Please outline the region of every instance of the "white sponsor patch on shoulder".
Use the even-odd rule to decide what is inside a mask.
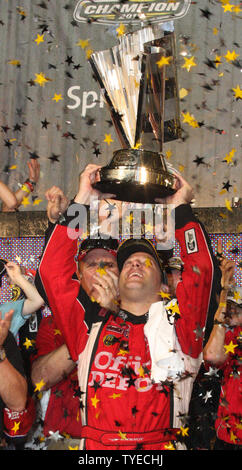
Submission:
[[[197,240],[196,239],[195,229],[190,229],[186,231],[185,232],[185,240],[187,252],[188,254],[198,252]]]

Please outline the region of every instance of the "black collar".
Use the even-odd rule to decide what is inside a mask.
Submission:
[[[118,317],[122,318],[124,321],[128,321],[134,324],[144,324],[147,322],[148,318],[148,312],[144,314],[139,316],[131,313],[126,310],[122,309],[121,308],[118,314]]]

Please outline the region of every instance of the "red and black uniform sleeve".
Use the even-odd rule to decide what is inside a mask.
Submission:
[[[180,316],[176,323],[176,330],[180,345],[184,353],[196,358],[202,352],[204,331],[205,331],[206,320],[209,307],[212,289],[214,270],[214,264],[211,246],[205,230],[201,223],[197,220],[192,211],[190,205],[182,205],[176,208],[175,218],[176,228],[176,238],[180,246],[180,255],[184,264],[184,268],[182,274],[182,281],[177,285],[176,294],[179,306]]]
[[[100,307],[97,303],[91,301],[84,291],[81,289],[79,281],[75,275],[77,268],[75,257],[77,253],[77,238],[74,230],[67,226],[70,220],[66,216],[62,226],[58,224],[52,226],[46,238],[46,245],[44,249],[38,271],[36,282],[36,286],[40,292],[44,292],[44,297],[47,301],[58,327],[61,331],[73,361],[77,361],[78,356],[85,346],[88,338],[89,329],[92,323],[97,317]]]

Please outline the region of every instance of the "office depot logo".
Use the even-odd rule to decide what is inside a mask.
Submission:
[[[78,22],[88,22],[95,21],[95,23],[104,24],[116,24],[117,22],[125,24],[140,24],[141,22],[158,23],[165,21],[177,19],[185,16],[189,9],[191,0],[175,1],[168,0],[164,1],[140,0],[127,0],[119,2],[115,0],[104,1],[100,0],[94,0],[90,1],[84,0],[79,0],[74,11],[74,19]]]

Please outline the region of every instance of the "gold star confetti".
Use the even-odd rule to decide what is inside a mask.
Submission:
[[[22,344],[26,347],[27,350],[28,348],[33,346],[33,344],[32,340],[31,340],[27,338],[26,337],[26,341]]]
[[[216,55],[214,62],[215,62],[216,68],[220,67],[218,66],[221,65],[222,61],[221,63],[221,56]]]
[[[122,440],[126,440],[127,438],[127,434],[122,432],[121,429],[118,434],[119,434],[119,436]]]
[[[13,428],[10,429],[15,432],[14,433],[15,435],[18,430],[19,430],[20,426],[20,422],[18,422],[14,421],[14,425]]]
[[[21,205],[25,207],[25,206],[30,205],[30,202],[28,197],[23,197]]]
[[[125,25],[121,23],[117,29],[116,30],[116,31],[118,35],[118,37],[122,36],[124,33],[125,35],[126,29]]]
[[[242,99],[242,88],[241,90],[238,84],[236,88],[232,88],[232,90],[233,90],[235,94],[235,98],[238,99]]]
[[[55,93],[53,98],[52,99],[53,101],[58,102],[61,100],[63,100],[63,98],[61,94],[57,94]]]
[[[87,48],[86,51],[86,56],[87,60],[90,58],[93,52],[93,49],[89,48]]]
[[[183,118],[183,123],[188,123],[190,126],[195,127],[199,127],[198,123],[193,115],[192,116],[189,112],[185,113],[182,112],[182,115],[184,119]]]
[[[226,354],[228,354],[230,352],[233,354],[236,352],[234,351],[237,346],[238,348],[238,344],[234,344],[232,341],[232,339],[228,345],[224,345],[225,353]]]
[[[38,198],[34,200],[33,205],[33,206],[38,205],[44,200],[40,199],[38,199]]]
[[[111,136],[111,134],[105,134],[105,136],[104,143],[105,141],[108,145],[112,144],[110,143],[113,142],[113,140]]]
[[[234,5],[233,12],[236,13],[236,14],[241,12],[242,11],[239,5]]]
[[[121,397],[123,395],[121,393],[115,394],[117,393],[114,393],[108,397],[114,399]]]
[[[170,294],[166,292],[160,291],[158,294],[160,295],[162,299],[170,299],[171,298]]]
[[[183,88],[182,87],[179,91],[179,95],[180,99],[181,99],[185,98],[188,94],[189,93],[187,89]]]
[[[163,56],[162,56],[159,61],[156,62],[156,63],[160,69],[162,67],[165,65],[169,65],[170,63],[171,58],[172,60],[172,56],[167,57]]]
[[[170,440],[168,443],[164,445],[164,449],[169,450],[175,450],[175,448],[172,442]]]
[[[39,391],[45,386],[45,382],[43,380],[42,378],[40,382],[35,384],[36,388],[35,386],[34,393],[35,391]]]
[[[61,331],[58,329],[54,329],[54,335],[62,335]]]
[[[165,155],[168,160],[170,159],[172,155],[172,151],[171,150],[167,150]]]
[[[36,74],[35,73],[36,79],[33,81],[39,84],[41,86],[45,86],[45,83],[51,80],[48,78],[41,72],[42,73]]]
[[[76,45],[81,47],[83,49],[87,48],[89,45],[89,40],[87,39],[83,39],[85,40],[80,39],[78,43]]]
[[[106,269],[101,267],[101,266],[97,268],[96,272],[100,274],[100,276],[106,275],[107,273]]]
[[[118,354],[117,355],[125,356],[125,355],[129,354],[129,351],[127,350],[123,350],[125,349],[120,348]]]
[[[235,147],[234,149],[233,147],[230,152],[227,154],[226,155],[225,159],[224,159],[227,163],[228,164],[233,163],[233,160],[232,162],[235,153],[236,151]]]
[[[181,426],[179,432],[178,430],[177,434],[181,434],[183,436],[188,436],[189,427],[184,428],[184,427]]]
[[[141,365],[138,370],[139,376],[143,378],[144,377],[145,377],[144,369]]]
[[[239,58],[239,54],[235,54],[237,53],[234,51],[231,52],[228,50],[226,55],[223,56],[225,57],[227,62],[233,62],[238,56]]]
[[[14,60],[8,61],[8,64],[16,66],[20,66],[21,64],[21,62],[19,60],[15,59]]]
[[[36,37],[35,41],[37,44],[38,45],[43,42],[44,42],[44,34],[41,35],[37,34],[37,39]]]
[[[225,199],[225,205],[227,209],[228,210],[232,212],[233,211],[231,207],[231,202],[227,199]]]
[[[145,263],[146,267],[151,267],[152,265],[151,260],[148,258],[146,258]]]
[[[194,62],[194,56],[190,57],[192,58],[184,58],[185,63],[182,66],[182,68],[184,68],[189,72],[191,68],[191,67],[196,66],[198,65]]]
[[[239,291],[235,291],[234,294],[233,298],[237,303],[239,299],[241,299]]]
[[[150,222],[147,224],[145,224],[145,231],[153,234],[153,226]],[[150,259],[148,262],[148,258],[145,262],[146,266],[151,266],[151,264]]]
[[[176,314],[180,315],[180,312],[179,307],[177,302],[176,301],[174,305],[169,305],[169,310],[173,311],[172,312],[172,315]]]
[[[232,12],[233,9],[235,5],[231,5],[230,3],[226,3],[225,5],[222,5],[222,7],[224,10],[224,12],[228,12],[226,11]]]
[[[96,408],[99,401],[101,401],[96,397],[96,393],[95,395],[92,399],[91,397],[92,406],[95,408]]]

